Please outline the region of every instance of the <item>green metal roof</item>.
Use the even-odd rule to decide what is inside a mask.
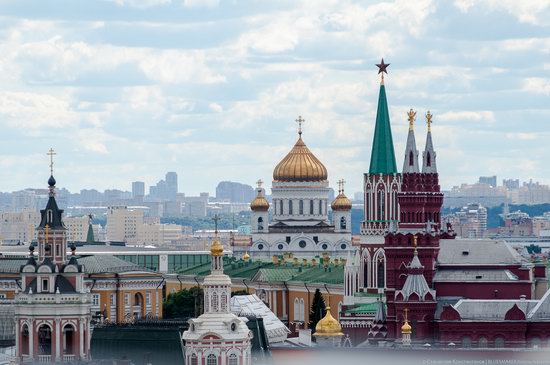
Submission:
[[[376,313],[377,311],[378,306],[377,302],[373,302],[371,303],[362,303],[355,307],[355,308],[348,310],[345,311],[346,314],[352,314],[357,313],[355,314],[370,313]]]
[[[27,259],[21,258],[17,258],[3,257],[1,258],[0,259],[0,273],[19,273],[22,265],[26,265]]]
[[[380,88],[376,121],[371,158],[369,172],[371,174],[390,174],[397,173],[397,171],[391,128],[385,90],[385,86],[382,84]]]

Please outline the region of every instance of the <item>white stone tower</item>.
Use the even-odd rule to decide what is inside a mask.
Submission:
[[[251,218],[251,228],[253,233],[267,233],[269,230],[269,203],[265,196],[265,189],[262,188],[263,181],[258,179],[256,191],[257,195],[251,203],[250,207],[252,211]]]
[[[331,205],[333,216],[333,224],[335,228],[335,232],[344,233],[351,233],[351,216],[352,204],[351,202],[344,193],[344,185],[345,181],[342,179],[338,181],[339,187],[339,194],[334,200]]]

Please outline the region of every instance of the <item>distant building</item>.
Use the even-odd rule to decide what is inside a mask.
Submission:
[[[68,217],[64,218],[65,227],[67,228],[67,238],[69,242],[86,242],[87,237],[90,223],[90,217],[86,215],[82,216],[76,217]]]
[[[463,207],[460,211],[444,217],[443,220],[447,223],[451,223],[454,231],[456,232],[457,236],[464,238],[481,238],[485,237],[487,230],[487,209],[480,204],[474,203]]]
[[[518,210],[518,211],[506,214],[500,215],[504,221],[504,226],[499,228],[499,234],[502,235],[512,237],[526,237],[533,236],[533,221],[530,216],[526,213],[522,212]]]
[[[236,182],[222,181],[217,185],[216,190],[216,199],[221,201],[226,200],[230,202],[237,203],[247,203],[251,201],[254,197],[254,190],[252,186]]]
[[[182,216],[201,217],[205,217],[207,214],[207,207],[209,199],[209,193],[200,193],[199,197],[195,196],[183,197],[184,204],[182,208]]]
[[[168,172],[165,176],[165,180],[161,180],[154,186],[150,186],[149,193],[149,198],[155,200],[168,200],[175,201],[178,191],[178,182],[177,173],[173,172]]]
[[[132,198],[137,199],[143,199],[143,198],[145,195],[145,183],[140,181],[134,181],[136,182],[132,182]]]
[[[141,225],[143,225],[143,219],[144,213],[142,209],[132,209],[125,206],[114,206],[108,208],[107,217],[107,239],[110,241],[122,241],[132,243],[136,242],[138,235],[138,230]]]
[[[509,190],[519,189],[520,185],[519,179],[503,179],[503,186]]]
[[[40,215],[38,211],[29,208],[25,208],[18,212],[9,212],[0,214],[0,242],[3,244],[7,244],[27,243],[36,239],[36,233],[35,229],[38,225],[40,221]]]
[[[478,203],[486,207],[493,207],[498,206],[508,201],[507,190],[503,187],[492,187],[491,185],[484,183],[479,183],[475,184],[462,184],[460,187],[456,186],[449,191],[444,192],[444,200],[443,205],[444,207],[457,208],[462,207],[473,202]]]
[[[550,203],[550,186],[541,184],[538,182],[534,182],[530,181],[528,182],[524,182],[518,191],[517,199],[512,199],[512,202],[518,204],[525,204],[529,205],[536,204]]]
[[[137,242],[144,245],[165,245],[182,238],[183,232],[182,226],[175,224],[162,224],[143,224],[138,227]]]
[[[479,179],[479,183],[482,184],[487,184],[494,188],[497,186],[497,176],[480,176]]]

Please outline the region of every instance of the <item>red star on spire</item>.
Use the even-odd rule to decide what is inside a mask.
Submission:
[[[379,70],[378,74],[382,73],[386,73],[387,75],[387,67],[391,64],[385,64],[383,59],[382,57],[381,63],[376,65],[379,69]]]

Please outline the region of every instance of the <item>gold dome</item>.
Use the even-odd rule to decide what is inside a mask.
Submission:
[[[331,205],[333,211],[348,211],[352,209],[352,204],[351,202],[342,191],[334,200]]]
[[[332,317],[329,305],[326,308],[326,314],[317,324],[315,330],[314,336],[326,336],[330,337],[343,336],[341,325],[339,323],[336,319]]]
[[[211,246],[211,255],[214,256],[222,256],[223,254],[224,249],[218,237],[215,237],[213,242]]]
[[[289,182],[314,181],[325,181],[328,177],[327,169],[307,147],[301,137],[301,132],[299,132],[299,138],[298,140],[292,149],[286,156],[275,168],[273,174],[274,181]]]
[[[263,196],[257,195],[254,200],[251,202],[250,207],[252,211],[268,211],[269,207],[269,203],[265,197]]]
[[[412,328],[408,322],[407,319],[401,328],[401,333],[404,334],[411,334],[412,332]]]
[[[250,255],[247,253],[249,252],[245,252],[245,253],[242,258],[244,261],[248,261],[250,259]]]

